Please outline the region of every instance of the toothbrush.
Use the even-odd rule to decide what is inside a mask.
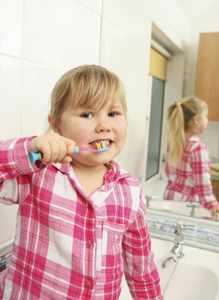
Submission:
[[[97,143],[96,145],[97,149],[92,149],[84,147],[80,147],[76,146],[74,151],[73,153],[75,154],[82,151],[97,152],[95,153],[101,152],[109,150],[108,149],[106,142],[102,142],[104,143]],[[40,160],[42,161],[42,154],[41,152],[35,153],[34,154],[31,150],[28,155],[30,161],[32,165],[35,161]]]

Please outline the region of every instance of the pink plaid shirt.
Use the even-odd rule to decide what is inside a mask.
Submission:
[[[166,189],[164,193],[164,199],[171,200],[191,202],[199,202],[199,198],[204,208],[210,209],[218,205],[216,198],[213,193],[210,178],[211,177],[210,170],[210,160],[208,151],[206,146],[201,139],[197,136],[187,134],[184,147],[184,152],[181,163],[176,167],[169,167],[168,161],[169,145],[167,148],[167,158],[165,167],[165,171],[168,178],[168,183]]]
[[[146,221],[146,209],[139,181],[126,172],[122,171],[114,161],[108,164],[109,169],[105,176],[104,185],[99,188],[89,197],[85,195],[76,177],[70,164],[63,165],[57,164],[42,167],[29,164],[28,155],[31,137],[0,142],[0,202],[8,204],[19,204],[16,231],[11,262],[5,274],[0,280],[0,299],[21,300],[77,299],[114,300],[118,299],[121,291],[121,281],[124,270],[129,289],[133,299],[163,299],[160,288],[158,271],[153,259],[153,254],[151,250],[151,242]]]

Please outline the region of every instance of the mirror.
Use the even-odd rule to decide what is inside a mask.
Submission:
[[[154,8],[145,1],[145,5],[140,1],[130,1],[126,2],[103,0],[102,5],[101,35],[100,44],[100,64],[116,73],[122,80],[126,88],[129,119],[129,127],[126,145],[121,154],[119,162],[122,168],[141,180],[143,187],[144,195],[156,196],[158,199],[150,201],[150,210],[166,210],[171,213],[191,216],[193,208],[187,207],[187,203],[182,203],[170,201],[163,201],[163,194],[166,184],[162,159],[165,155],[166,147],[166,119],[167,109],[173,102],[190,95],[195,95],[195,77],[197,69],[197,62],[200,32],[214,30],[216,28],[207,28],[207,23],[203,24],[201,16],[210,21],[214,14],[216,7],[207,0],[201,4],[197,1],[193,1],[191,5],[195,9],[189,10],[190,6],[186,5],[184,0],[177,0],[181,13],[175,11],[176,24],[173,17],[168,19],[175,31],[175,35],[168,28],[169,24],[160,17],[156,17],[156,13],[163,14],[162,9]],[[148,100],[149,87],[148,78],[150,55],[151,37],[173,56],[168,62],[164,107],[163,111],[162,140],[160,152],[160,170],[155,180],[149,179],[149,184],[145,187],[146,177],[146,149],[149,145],[144,142],[149,134],[150,112],[151,104]],[[210,121],[204,134],[200,136],[209,149],[210,156],[218,164],[219,146],[218,121]],[[193,210],[193,218],[203,218],[212,222],[210,212],[202,207]],[[208,12],[205,11],[208,6]]]

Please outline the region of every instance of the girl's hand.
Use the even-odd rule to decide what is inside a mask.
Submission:
[[[54,134],[49,134],[44,136],[33,138],[30,145],[31,147],[31,151],[35,153],[40,152],[44,155],[43,156],[42,163],[44,164],[61,163],[63,164],[68,163],[72,161],[72,159],[70,156],[74,152],[76,144],[73,140],[65,138],[61,136],[57,133],[52,133]]]
[[[212,216],[212,220],[219,221],[218,217],[219,209],[219,205],[211,209],[210,210]]]

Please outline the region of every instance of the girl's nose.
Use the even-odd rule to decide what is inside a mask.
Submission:
[[[106,132],[111,130],[111,128],[110,123],[105,120],[101,120],[103,119],[99,120],[96,126],[96,132]]]

